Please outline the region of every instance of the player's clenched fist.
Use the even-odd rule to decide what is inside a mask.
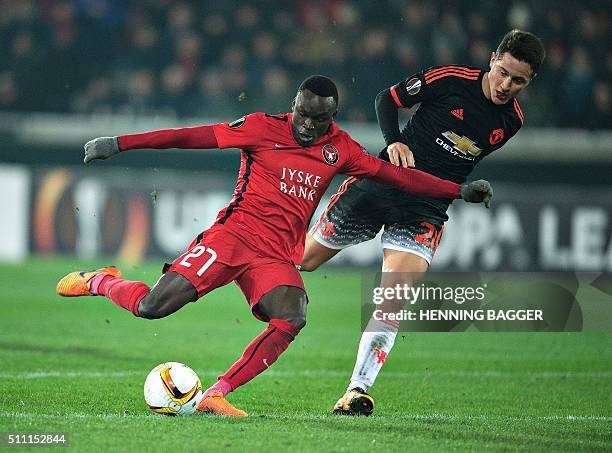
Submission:
[[[489,182],[485,180],[477,180],[472,182],[462,185],[460,190],[461,198],[465,200],[466,202],[479,203],[483,202],[488,209],[493,195],[493,191]]]
[[[118,141],[118,137],[102,137],[96,138],[88,142],[84,146],[85,155],[84,158],[84,163],[87,163],[95,159],[106,159],[120,152]]]
[[[414,167],[415,165],[414,157],[412,152],[406,144],[400,142],[396,142],[388,145],[387,150],[390,162],[391,163],[397,166],[408,167]]]

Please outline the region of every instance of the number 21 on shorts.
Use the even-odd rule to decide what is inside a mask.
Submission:
[[[193,258],[199,258],[207,252],[210,256],[204,263],[196,273],[199,276],[203,276],[202,275],[213,263],[217,257],[217,253],[213,249],[200,245],[196,245],[190,252],[186,254],[179,264],[191,269],[192,264],[188,261]]]

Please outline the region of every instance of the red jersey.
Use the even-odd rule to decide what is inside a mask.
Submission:
[[[227,207],[220,211],[212,230],[222,226],[235,233],[259,255],[291,261],[297,246],[301,248],[312,216],[319,202],[335,175],[339,173],[359,177],[369,177],[418,194],[454,198],[459,197],[459,186],[413,169],[396,167],[371,155],[345,132],[339,129],[335,122],[331,124],[329,131],[314,144],[303,148],[292,135],[292,114],[268,115],[264,113],[253,113],[230,123],[179,129],[171,129],[119,137],[120,149],[185,147],[206,148],[211,147],[207,129],[212,127],[218,148],[240,148],[241,162],[238,179],[232,200]]]
[[[376,173],[382,161],[371,156],[333,122],[327,134],[314,145],[303,147],[297,143],[292,133],[291,114],[272,116],[261,113],[254,113],[232,123],[213,125],[219,148],[241,148],[240,172],[233,198],[229,205],[218,214],[217,223],[230,224],[242,229],[246,239],[261,250],[289,260],[297,245],[302,239],[319,202],[335,175],[339,173],[361,177]]]

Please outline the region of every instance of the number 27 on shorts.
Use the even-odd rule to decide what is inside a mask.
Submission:
[[[188,261],[193,258],[199,258],[207,252],[210,256],[204,263],[196,273],[200,277],[213,263],[217,257],[217,253],[213,249],[200,245],[196,245],[190,252],[186,254],[179,264],[191,269],[192,264]]]

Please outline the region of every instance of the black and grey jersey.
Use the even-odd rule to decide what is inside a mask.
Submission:
[[[519,130],[523,123],[523,114],[517,100],[513,99],[502,105],[496,105],[485,97],[482,88],[482,79],[485,73],[480,69],[461,66],[442,66],[428,69],[413,75],[393,86],[388,91],[395,104],[395,108],[410,108],[419,103],[419,107],[399,135],[387,134],[381,124],[388,145],[398,139],[407,144],[414,155],[416,168],[445,179],[462,184],[478,162],[491,153],[500,148]],[[446,211],[452,200],[445,200],[412,196],[409,205],[417,211],[446,221]],[[386,149],[381,152],[380,157],[388,161]],[[417,206],[423,203],[422,210]]]

